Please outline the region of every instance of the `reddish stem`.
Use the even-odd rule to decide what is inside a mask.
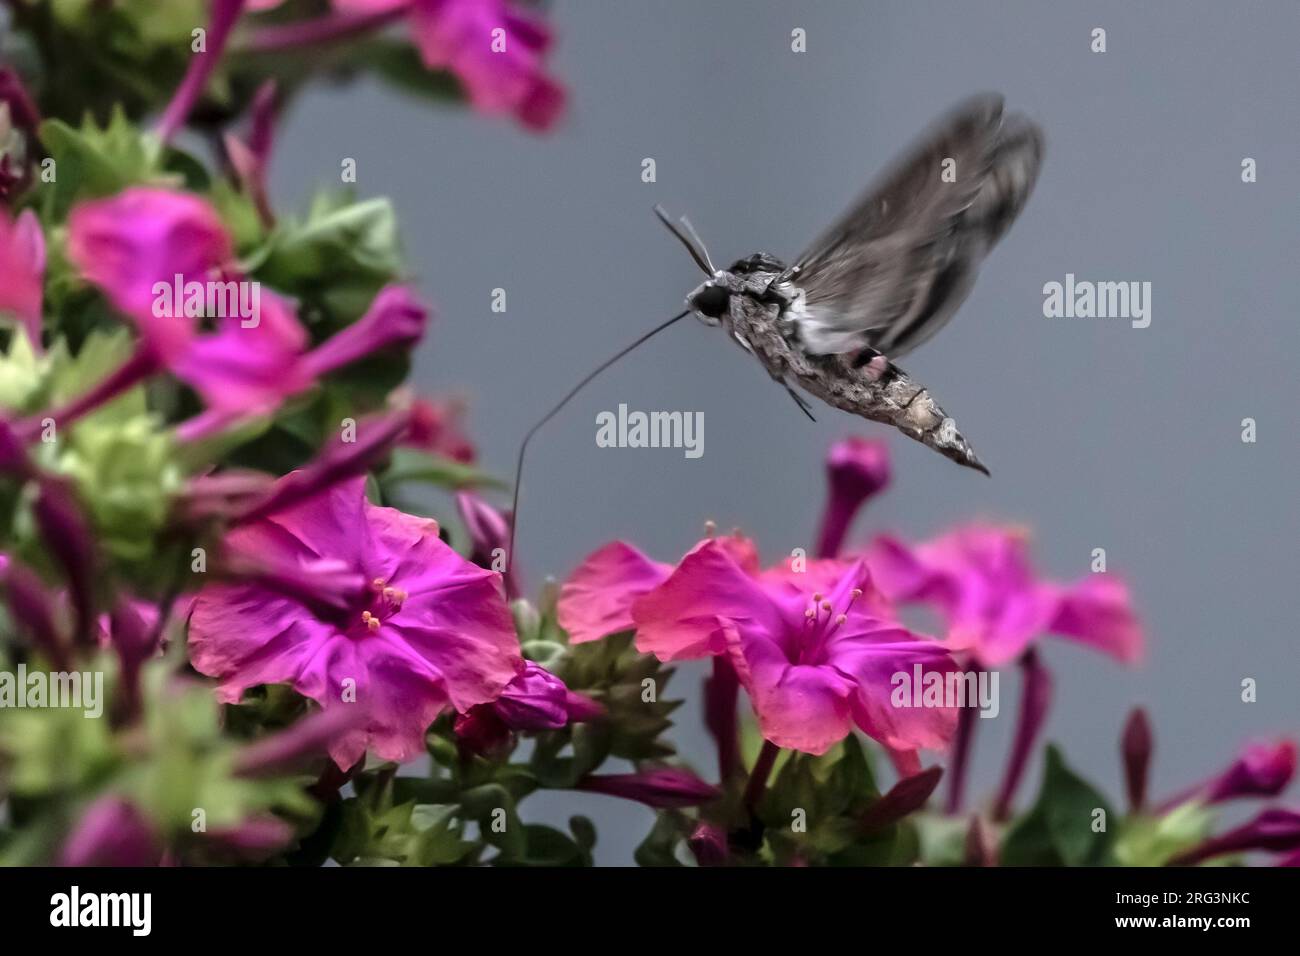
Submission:
[[[744,794],[744,805],[753,816],[765,792],[768,778],[779,754],[779,747],[766,739],[751,771],[750,775]]]

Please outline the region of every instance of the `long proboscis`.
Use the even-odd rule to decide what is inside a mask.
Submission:
[[[654,336],[691,314],[688,308],[652,329],[599,365],[580,381],[554,406],[527,431],[521,443],[517,458],[510,521],[510,534],[507,561],[513,567],[516,533],[519,522],[519,501],[525,455],[529,442],[538,431],[557,414],[584,388],[604,371]]]

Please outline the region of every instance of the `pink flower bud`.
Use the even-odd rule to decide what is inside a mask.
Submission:
[[[86,809],[61,849],[59,856],[59,865],[75,867],[101,866],[124,867],[158,865],[161,853],[156,834],[134,805],[121,797],[110,795],[99,798]]]
[[[1125,725],[1122,736],[1122,755],[1126,786],[1130,807],[1134,812],[1139,811],[1145,806],[1149,770],[1153,748],[1153,738],[1148,716],[1143,708],[1134,708]]]
[[[829,558],[838,556],[849,528],[858,511],[865,502],[885,488],[890,480],[890,461],[887,446],[884,442],[851,437],[833,445],[827,457],[828,499],[822,519],[817,550],[817,557]]]
[[[677,768],[658,768],[628,774],[589,775],[578,782],[576,789],[637,801],[658,809],[690,807],[712,802],[720,796],[720,791],[686,770]]]

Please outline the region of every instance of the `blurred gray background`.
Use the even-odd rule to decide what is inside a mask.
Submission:
[[[593,365],[678,309],[699,273],[649,212],[656,201],[691,216],[717,261],[763,250],[790,259],[938,114],[972,92],[995,89],[1045,127],[1049,151],[1036,192],[952,325],[905,363],[956,418],[994,474],[986,480],[883,428],[823,407],[814,426],[756,364],[718,331],[682,322],[599,379],[533,444],[524,489],[518,557],[529,585],[566,574],[589,551],[617,536],[672,561],[697,539],[706,518],[755,534],[768,561],[811,543],[823,495],[822,457],[832,440],[850,433],[892,438],[896,484],[858,523],[857,541],[882,528],[921,537],[977,515],[1032,525],[1041,571],[1064,580],[1085,575],[1095,546],[1130,581],[1149,629],[1150,659],[1134,671],[1069,642],[1044,644],[1059,685],[1047,735],[1064,743],[1070,761],[1119,799],[1118,732],[1131,705],[1148,706],[1157,732],[1153,792],[1164,795],[1224,766],[1244,740],[1300,731],[1296,377],[1300,288],[1300,122],[1295,69],[1300,10],[1294,3],[795,2],[556,2],[554,70],[573,91],[568,122],[545,139],[454,109],[432,109],[376,85],[314,90],[290,114],[275,161],[274,192],[281,209],[336,181],[341,157],[357,158],[361,193],[395,198],[413,272],[440,316],[419,354],[414,382],[425,392],[461,391],[471,399],[470,427],[488,467],[506,476],[525,428]],[[598,449],[594,416],[623,402],[633,409],[703,411],[706,453],[696,461],[675,450]],[[1070,272],[1081,279],[1152,282],[1153,323],[1141,331],[1118,319],[1044,319],[1042,286]],[[650,825],[650,811],[602,798],[547,795],[524,804],[530,818],[598,817],[601,863],[625,862]],[[1018,683],[1007,675],[1001,718],[979,722],[973,793],[996,786],[1013,726]],[[701,669],[688,666],[671,689],[691,697],[674,733],[683,753],[705,772],[714,768],[696,707]],[[1259,680],[1258,703],[1240,702],[1241,678]],[[1089,52],[1092,28],[1107,29],[1108,53]],[[1258,443],[1242,444],[1240,421],[1257,419]],[[1258,183],[1241,183],[1242,158],[1258,161]],[[491,289],[507,289],[507,313],[490,311]],[[641,183],[642,158],[656,159],[658,183]],[[807,30],[807,53],[790,52],[792,28]],[[1037,788],[1036,765],[1021,800]]]

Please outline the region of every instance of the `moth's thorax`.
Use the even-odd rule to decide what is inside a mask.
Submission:
[[[730,313],[731,296],[741,295],[765,305],[777,305],[779,318],[791,307],[802,309],[803,292],[790,281],[789,271],[784,264],[770,255],[759,253],[736,262],[729,269],[717,271],[687,296],[687,304],[694,314],[706,324],[715,326],[725,321]]]

